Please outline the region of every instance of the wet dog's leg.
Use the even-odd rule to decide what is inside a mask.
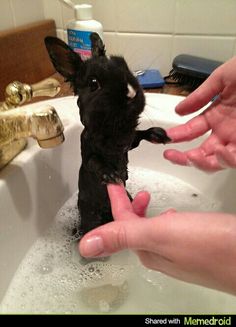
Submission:
[[[145,140],[154,143],[160,143],[165,144],[171,141],[171,140],[167,135],[165,130],[159,127],[154,127],[146,130],[142,130],[136,131],[135,136],[135,137],[131,146],[131,149],[135,148],[139,145],[142,140]]]
[[[121,179],[120,175],[119,174],[112,166],[105,164],[102,160],[97,158],[97,156],[93,155],[88,161],[87,166],[89,170],[90,171],[96,174],[98,178],[99,178],[101,182],[106,184],[109,183],[113,183],[117,184],[120,183]]]

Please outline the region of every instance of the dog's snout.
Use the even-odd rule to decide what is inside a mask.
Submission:
[[[132,99],[136,96],[136,92],[134,88],[129,84],[127,85],[127,89],[128,93],[127,91],[127,97],[131,99]]]

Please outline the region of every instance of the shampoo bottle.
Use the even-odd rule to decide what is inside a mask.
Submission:
[[[69,22],[67,25],[68,45],[76,52],[80,54],[82,60],[85,60],[91,57],[91,45],[90,34],[96,31],[103,40],[103,27],[101,23],[93,19],[92,14],[92,6],[88,4],[83,4],[74,6],[76,20]]]

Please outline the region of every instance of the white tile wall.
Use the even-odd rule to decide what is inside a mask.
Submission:
[[[117,54],[118,54],[119,50],[118,49],[118,43],[117,38],[118,40],[117,33],[108,32],[104,32],[104,42],[106,45],[106,51],[108,55]]]
[[[42,0],[0,0],[0,31],[11,28],[26,24],[40,20],[45,19],[43,2]]]
[[[66,29],[66,25],[70,20],[74,20],[74,11],[66,6],[62,4],[61,3],[62,13],[62,21],[63,25],[62,28],[65,29]]]
[[[155,33],[173,33],[174,31],[175,2],[175,0],[141,0],[137,1],[129,0],[116,0],[117,26],[117,30],[121,32],[128,32]]]
[[[61,2],[60,2],[57,0],[43,0],[44,11],[44,15],[46,19],[54,19],[57,27],[59,29],[63,29],[63,22],[62,9]]]
[[[132,70],[137,70],[141,69],[154,68],[161,70],[163,73],[167,73],[169,70],[169,65],[171,58],[171,52],[172,36],[170,35],[145,34],[125,33],[117,33],[117,41],[116,52],[119,54],[124,56]]]
[[[178,0],[176,3],[176,25],[175,32],[179,34],[186,34],[229,35],[236,35],[236,0]]]
[[[12,11],[15,22],[15,26],[18,26],[29,23],[44,19],[44,12],[42,0],[33,0],[35,1],[29,0],[10,0],[10,2],[12,6]]]
[[[214,36],[210,37],[206,36],[184,35],[176,35],[173,41],[172,59],[177,55],[181,53],[185,53],[193,55],[201,56],[206,58],[224,61],[233,56],[234,45],[235,43],[235,38],[231,37]]]
[[[7,29],[14,27],[14,20],[12,11],[11,4],[9,0],[1,0],[0,5],[0,30],[4,30]]]
[[[108,53],[124,55],[129,65],[133,69],[158,68],[164,76],[167,74],[171,68],[173,58],[180,53],[187,53],[214,59],[224,61],[236,54],[236,0],[80,0],[74,0],[75,4],[87,2],[93,5],[93,10],[94,18],[102,23],[105,31],[104,35],[107,51]],[[64,19],[64,29],[66,23],[69,19],[73,19],[73,11],[67,8],[62,4],[62,11]]]
[[[93,5],[94,18],[102,23],[105,31],[104,37],[108,53],[124,55],[132,69],[158,68],[164,76],[171,68],[172,58],[181,53],[186,53],[224,61],[236,54],[236,0],[74,0],[74,3],[89,3]],[[47,18],[55,19],[58,35],[65,40],[65,34],[66,23],[74,17],[73,10],[68,8],[58,0],[0,0],[0,30]]]

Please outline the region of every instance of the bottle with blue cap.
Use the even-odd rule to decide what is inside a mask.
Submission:
[[[91,45],[90,34],[93,32],[97,32],[103,41],[103,27],[101,23],[93,19],[92,10],[92,5],[88,4],[82,4],[74,6],[75,14],[75,20],[68,23],[67,26],[68,45],[76,52],[80,54],[82,60],[86,60],[90,58],[92,54],[91,51]]]

